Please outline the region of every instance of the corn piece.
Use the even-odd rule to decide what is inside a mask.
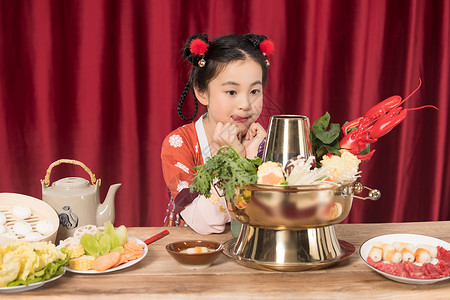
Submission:
[[[70,252],[71,253],[70,258],[78,258],[85,254],[85,251],[82,245],[80,244],[72,246],[66,248],[66,252]]]
[[[93,269],[93,265],[95,258],[94,256],[90,256],[84,255],[80,257],[72,259],[69,260],[69,267],[72,269],[81,271],[85,271]]]

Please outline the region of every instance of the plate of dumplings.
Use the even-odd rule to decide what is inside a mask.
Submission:
[[[26,195],[11,193],[0,193],[0,245],[19,240],[28,242],[43,241],[50,241],[54,243],[59,224],[59,220],[58,216],[51,206],[39,199]]]

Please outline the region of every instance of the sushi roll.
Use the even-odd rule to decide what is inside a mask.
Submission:
[[[260,184],[269,184],[278,185],[284,183],[285,181],[284,173],[282,169],[282,165],[280,163],[276,162],[269,161],[262,164],[258,167],[257,176],[257,183]]]
[[[4,225],[6,222],[6,217],[4,213],[0,212],[0,225]]]
[[[374,262],[378,262],[382,260],[383,258],[383,249],[380,247],[376,246],[372,246],[371,250],[370,250],[368,255]]]
[[[416,262],[421,263],[429,263],[431,260],[431,256],[428,252],[428,251],[423,248],[418,248],[414,254]]]
[[[19,219],[27,219],[27,218],[31,217],[31,210],[28,206],[24,205],[15,205],[12,210],[12,214]]]

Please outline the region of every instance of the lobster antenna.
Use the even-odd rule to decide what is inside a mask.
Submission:
[[[402,104],[407,100],[414,94],[419,90],[422,84],[422,81],[420,77],[419,78],[419,84],[417,88],[404,99],[397,105],[400,106]]]

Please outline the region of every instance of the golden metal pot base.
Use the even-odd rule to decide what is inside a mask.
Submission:
[[[348,258],[355,253],[355,247],[351,243],[341,240],[338,241],[343,251],[343,255],[337,258],[327,261],[318,262],[310,263],[293,263],[289,264],[285,263],[280,264],[256,261],[254,260],[241,258],[234,254],[233,249],[235,246],[237,238],[224,242],[224,249],[223,254],[230,258],[234,259],[238,263],[247,267],[261,270],[278,271],[283,271],[290,272],[312,270],[320,269],[329,267]]]

